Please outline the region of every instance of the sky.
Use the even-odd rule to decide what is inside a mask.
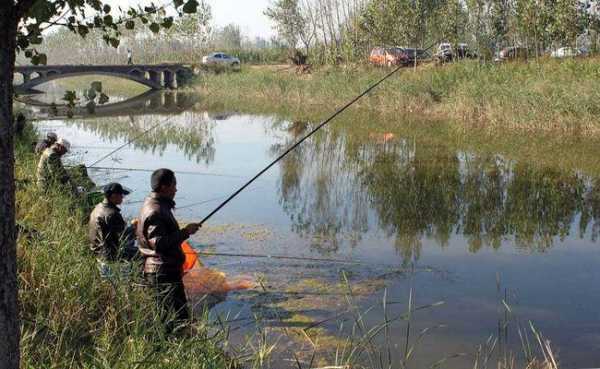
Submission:
[[[276,33],[272,29],[272,25],[268,18],[264,16],[263,12],[269,4],[271,0],[206,0],[212,9],[213,21],[214,25],[220,27],[224,26],[230,23],[234,23],[240,26],[242,33],[250,38],[259,36],[267,39]],[[118,5],[124,8],[133,5],[148,3],[152,1],[156,4],[163,4],[167,1],[161,0],[105,0],[105,2],[110,4],[114,7]]]

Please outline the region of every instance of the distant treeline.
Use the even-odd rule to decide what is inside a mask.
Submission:
[[[468,43],[482,59],[491,59],[494,53],[505,46],[519,46],[527,48],[532,56],[538,56],[550,50],[565,46],[577,47],[591,53],[598,51],[598,35],[600,31],[600,7],[596,0],[273,0],[264,13],[274,21],[277,36],[270,39],[245,37],[237,25],[231,24],[218,29],[213,26],[210,6],[202,0],[198,13],[178,18],[167,32],[155,34],[141,27],[130,30],[124,29],[121,43],[116,49],[106,44],[99,32],[90,32],[84,39],[66,29],[47,35],[43,48],[48,56],[48,63],[122,63],[126,61],[126,49],[132,49],[135,63],[178,62],[199,63],[203,55],[216,50],[230,53],[240,58],[243,63],[278,63],[287,61],[293,49],[299,49],[309,56],[309,63],[322,64],[363,61],[373,46],[404,46],[424,48],[439,42]]]

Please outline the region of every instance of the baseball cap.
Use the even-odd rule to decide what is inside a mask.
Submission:
[[[112,194],[117,193],[125,195],[129,195],[130,191],[126,190],[121,184],[117,183],[109,183],[103,187],[103,191],[105,195],[105,196],[109,196]]]

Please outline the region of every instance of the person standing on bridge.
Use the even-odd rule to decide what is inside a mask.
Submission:
[[[139,243],[139,250],[144,259],[144,276],[146,280],[153,289],[156,300],[162,311],[162,318],[169,333],[173,332],[177,324],[185,323],[189,318],[186,296],[182,278],[185,255],[180,245],[199,229],[199,225],[192,223],[181,229],[172,212],[175,206],[174,198],[177,191],[177,183],[174,172],[168,169],[158,169],[151,174],[151,194],[146,198],[139,215],[136,232]],[[170,319],[174,317],[175,321]]]
[[[133,64],[132,57],[132,51],[129,47],[127,50],[127,63],[128,65],[132,65]]]

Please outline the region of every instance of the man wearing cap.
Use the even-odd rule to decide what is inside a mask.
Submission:
[[[67,140],[60,138],[48,148],[44,150],[40,158],[37,169],[37,183],[39,188],[45,191],[52,185],[56,184],[63,185],[69,185],[74,192],[75,189],[66,170],[63,165],[61,160],[62,156],[68,152],[70,148],[70,144]]]
[[[110,272],[105,264],[117,261],[124,255],[125,247],[127,242],[126,227],[126,223],[121,215],[118,205],[122,204],[124,197],[130,193],[119,183],[108,183],[103,189],[105,199],[95,207],[90,215],[88,227],[89,233],[90,246],[97,258],[100,264],[101,274],[105,275]]]
[[[50,147],[56,142],[58,138],[56,133],[52,132],[48,132],[46,138],[43,139],[36,144],[35,149],[35,153],[38,155],[42,154],[46,149]]]
[[[164,310],[163,320],[169,317],[165,314],[172,314],[176,320],[167,322],[167,330],[172,331],[176,323],[188,320],[189,316],[185,291],[182,279],[183,273],[182,268],[185,260],[185,256],[181,248],[181,243],[197,232],[199,224],[188,224],[185,228],[181,229],[172,212],[175,206],[174,198],[177,191],[177,184],[174,172],[168,169],[158,169],[151,175],[151,184],[152,192],[146,199],[140,212],[139,221],[136,231],[140,246],[139,250],[144,258],[144,275],[149,284],[153,287],[156,299]]]

